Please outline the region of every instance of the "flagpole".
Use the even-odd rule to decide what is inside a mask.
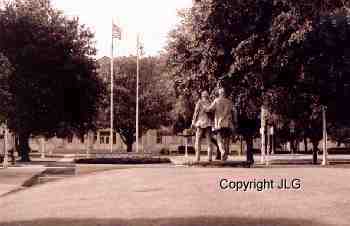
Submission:
[[[114,105],[113,101],[114,83],[114,46],[113,27],[113,19],[112,22],[112,26],[111,45],[111,61],[110,65],[111,76],[110,80],[111,80],[110,88],[111,86],[110,104],[110,143],[110,151],[112,154],[113,150],[113,124],[114,118],[113,120],[114,114]]]
[[[139,134],[139,50],[140,46],[139,39],[139,34],[137,34],[137,64],[136,87],[136,150],[137,154],[139,150],[138,148],[139,144],[139,138],[138,140]]]

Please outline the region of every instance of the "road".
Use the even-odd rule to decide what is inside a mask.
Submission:
[[[306,167],[288,168],[220,168],[164,167],[127,168],[95,173],[66,179],[36,186],[0,198],[0,226],[37,226],[62,225],[100,226],[157,225],[186,226],[190,225],[201,226],[227,225],[270,226],[276,225],[289,226],[293,225],[322,226],[327,225],[348,226],[350,221],[350,182],[350,170],[346,168],[310,168]],[[236,181],[254,181],[271,180],[278,181],[283,178],[289,180],[300,179],[301,188],[294,190],[270,189],[260,192],[255,189],[246,191],[224,190],[220,188],[220,180],[225,179]]]

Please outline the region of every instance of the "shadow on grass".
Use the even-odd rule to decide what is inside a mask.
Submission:
[[[326,226],[329,224],[324,224],[316,221],[299,219],[277,218],[270,219],[246,218],[220,217],[193,217],[189,218],[171,218],[149,219],[133,219],[129,220],[119,219],[44,219],[29,221],[17,221],[5,223],[0,222],[1,226],[66,226],[70,225],[79,226],[159,226],[219,226],[276,226],[299,226],[303,225],[312,226]]]

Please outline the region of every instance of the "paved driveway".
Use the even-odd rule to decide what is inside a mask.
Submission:
[[[249,169],[233,168],[211,168],[160,167],[156,168],[140,168],[115,170],[97,173],[63,180],[37,186],[0,198],[0,226],[24,226],[75,225],[88,226],[97,225],[101,226],[154,225],[184,226],[192,225],[201,226],[232,225],[265,226],[280,225],[284,226],[295,225],[318,226],[329,225],[348,226],[350,222],[350,170],[338,168],[269,168],[261,169],[253,168]],[[281,179],[291,180],[300,179],[301,188],[285,190],[274,188],[259,192],[255,189],[249,189],[245,192],[232,189],[224,190],[220,188],[220,182],[227,178],[221,186],[226,188],[231,180],[231,188],[238,181],[254,181],[273,180],[277,183]]]
[[[15,190],[21,189],[23,184],[31,178],[37,174],[38,174],[45,170],[46,169],[42,166],[28,166],[24,167],[11,167],[6,169],[0,168],[0,196],[1,196],[9,192],[11,192]],[[0,199],[0,204],[1,202],[1,197]]]

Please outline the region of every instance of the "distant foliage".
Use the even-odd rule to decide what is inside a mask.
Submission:
[[[158,129],[162,126],[170,126],[174,116],[172,114],[175,97],[172,88],[173,84],[164,70],[165,63],[162,57],[145,57],[140,60],[139,91],[139,120],[140,136],[144,134],[151,129]],[[114,60],[115,67],[114,82],[114,127],[121,136],[122,140],[127,146],[130,152],[136,137],[136,56],[130,56],[128,57],[121,57]],[[109,92],[105,98],[108,102],[102,110],[104,113],[104,123],[105,127],[109,127],[109,116],[110,112],[109,103]],[[102,71],[107,71],[111,64],[103,64]],[[109,81],[104,84],[109,88]]]

